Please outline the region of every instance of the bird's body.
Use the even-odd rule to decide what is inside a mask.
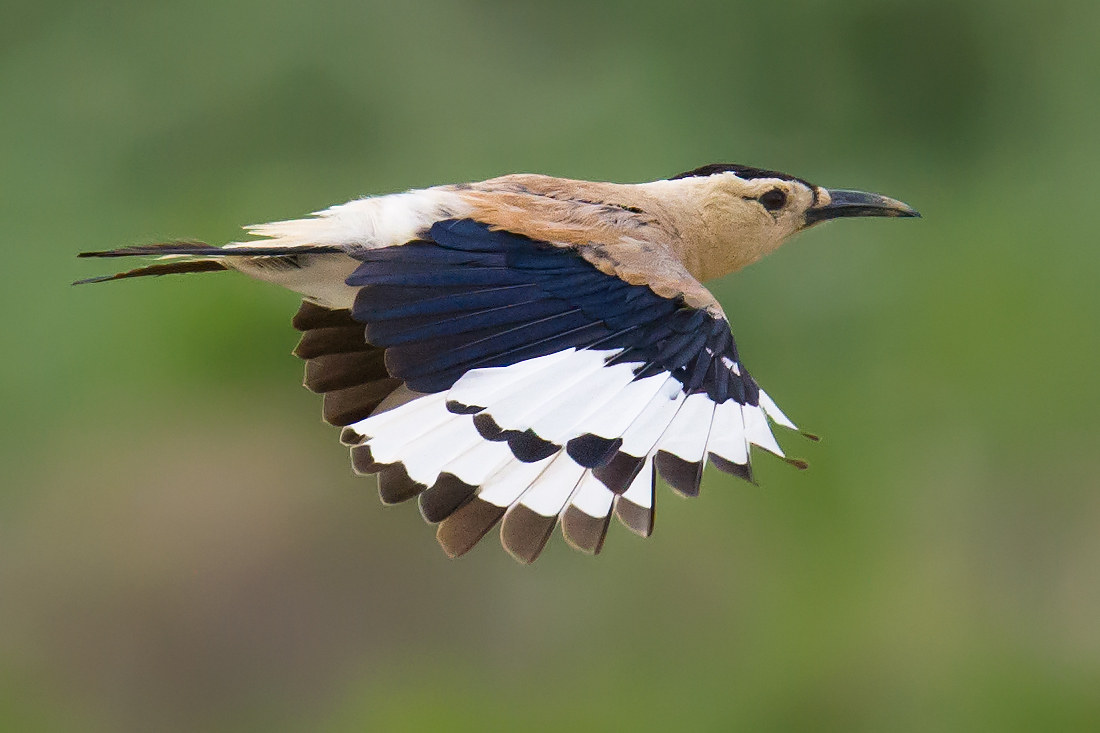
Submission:
[[[560,519],[565,539],[582,550],[599,552],[612,513],[642,536],[652,531],[655,478],[658,472],[682,495],[696,495],[708,459],[721,470],[748,478],[751,444],[783,457],[767,421],[795,428],[743,368],[721,305],[701,283],[750,265],[814,222],[839,216],[916,215],[902,203],[871,194],[823,189],[791,176],[742,166],[715,165],[665,180],[639,184],[598,183],[527,174],[356,200],[302,219],[249,227],[261,240],[218,248],[179,243],[91,253],[94,257],[160,253],[165,260],[118,277],[232,269],[301,293],[305,299],[293,325],[304,333],[295,353],[307,360],[306,386],[324,395],[326,421],[342,427],[357,472],[378,473],[381,498],[389,504],[418,496],[425,519],[439,523],[438,539],[451,556],[466,552],[502,518],[502,543],[519,561],[532,562]]]

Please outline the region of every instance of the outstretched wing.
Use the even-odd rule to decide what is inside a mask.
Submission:
[[[353,253],[360,264],[346,282],[358,291],[351,311],[326,310],[306,303],[295,324],[305,332],[297,353],[307,359],[307,386],[325,393],[326,420],[342,426],[358,473],[378,473],[381,497],[387,504],[417,497],[426,520],[439,523],[438,540],[452,557],[468,551],[499,521],[503,546],[520,561],[533,562],[559,521],[567,542],[584,551],[599,552],[612,513],[643,537],[652,532],[656,473],[684,496],[696,496],[707,459],[721,470],[750,479],[749,448],[754,444],[783,457],[767,421],[794,428],[742,366],[727,321],[709,312],[601,272],[572,249],[554,246],[466,219],[436,222],[416,242]]]

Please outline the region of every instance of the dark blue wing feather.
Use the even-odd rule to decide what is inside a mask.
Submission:
[[[411,389],[427,393],[446,390],[469,369],[505,365],[570,348],[622,349],[612,361],[636,364],[638,378],[669,371],[691,391],[705,392],[718,403],[731,398],[757,405],[758,387],[739,362],[728,323],[677,299],[661,297],[645,286],[632,285],[598,270],[573,250],[542,243],[469,220],[451,220],[434,224],[421,241],[355,254],[361,263],[346,283],[360,288],[351,315],[365,325],[368,342],[385,349],[385,367]]]
[[[569,306],[546,300],[532,300],[475,311],[461,311],[457,313],[431,314],[388,320],[374,321],[367,326],[367,340],[373,343],[385,342],[392,345],[470,332],[491,327],[525,323],[565,312]]]
[[[444,294],[444,289],[425,289],[397,286],[376,286],[361,290],[354,305],[357,316],[363,322],[371,322],[417,316],[441,315],[461,311],[479,310],[545,298],[545,293],[533,284],[489,288],[477,290],[459,289]]]
[[[366,267],[360,266],[347,281],[348,285],[359,286],[390,284],[394,285],[438,287],[454,286],[458,287],[516,285],[526,284],[522,274],[505,267],[456,266],[434,268],[419,264],[403,267],[399,262],[379,263],[369,262]]]

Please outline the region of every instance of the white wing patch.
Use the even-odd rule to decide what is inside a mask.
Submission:
[[[733,401],[729,401],[715,407],[707,448],[708,454],[713,454],[734,464],[747,466],[749,458],[749,445],[744,428],[744,423],[739,404]]]
[[[586,471],[584,467],[578,465],[563,453],[558,453],[543,472],[524,493],[516,506],[524,506],[544,518],[556,518],[564,508]]]
[[[685,461],[695,463],[702,460],[710,431],[715,404],[706,394],[692,394],[686,398],[683,405],[667,428],[659,443],[659,448]]]
[[[785,455],[776,441],[768,423],[767,417],[762,407],[750,405],[743,405],[741,409],[744,420],[745,434],[750,442],[780,457]]]
[[[595,518],[605,518],[611,510],[615,494],[589,471],[584,476],[571,500],[570,504],[590,517]]]
[[[742,405],[731,399],[716,405],[706,393],[685,394],[681,383],[667,372],[636,380],[633,365],[605,363],[618,352],[568,349],[508,366],[470,370],[447,392],[424,396],[349,426],[362,440],[353,450],[369,449],[374,464],[402,465],[408,480],[418,485],[425,517],[440,523],[440,541],[451,555],[463,554],[500,520],[502,543],[518,560],[533,562],[559,520],[568,543],[587,552],[599,552],[612,513],[633,531],[644,536],[652,532],[655,475],[658,469],[678,492],[693,496],[708,459],[724,471],[749,478],[749,445],[755,445],[783,457],[767,420],[795,430],[795,426],[762,391],[759,406]],[[589,440],[599,448],[573,451],[573,440]],[[544,451],[526,456],[521,443]],[[439,498],[449,491],[451,505]]]

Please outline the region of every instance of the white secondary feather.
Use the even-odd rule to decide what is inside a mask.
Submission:
[[[600,406],[599,411],[584,420],[584,431],[601,437],[612,439],[621,436],[654,398],[657,393],[668,381],[670,375],[666,372],[638,380],[632,381],[614,395],[611,400]]]
[[[485,411],[502,428],[524,431],[542,416],[554,410],[559,402],[572,388],[604,368],[605,359],[610,352],[588,351],[583,350],[572,353],[569,358],[553,364],[548,368],[526,377],[508,390],[508,396],[489,405]]]
[[[469,215],[472,209],[457,192],[441,187],[359,199],[316,212],[309,218],[246,226],[250,234],[270,238],[261,242],[233,243],[233,247],[268,246],[332,245],[370,249],[400,245],[415,239],[435,222]]]
[[[570,358],[576,350],[571,348],[550,354],[518,362],[508,366],[481,368],[471,370],[462,375],[448,391],[447,398],[465,405],[487,406],[500,399],[505,390],[520,385],[520,380],[526,379]]]
[[[413,416],[421,412],[433,411],[438,406],[445,406],[445,394],[440,393],[423,396],[387,411],[372,415],[347,427],[360,435],[368,437],[375,437],[388,430],[390,426],[408,420]]]
[[[366,425],[373,417],[356,424],[353,428],[361,434],[373,436],[367,441],[374,460],[381,463],[392,463],[401,460],[402,451],[406,445],[458,417],[446,409],[443,395],[439,394],[419,399],[376,417],[381,418],[390,417],[383,425]]]
[[[740,404],[732,400],[728,400],[724,403],[716,406],[710,430],[710,436],[706,450],[736,464],[745,465],[748,461],[748,441],[745,434],[744,424]]]
[[[498,507],[507,507],[514,503],[522,494],[542,473],[554,460],[556,454],[534,463],[525,463],[515,460],[509,463],[502,469],[493,475],[483,484],[477,496],[481,499]]]
[[[749,442],[771,452],[777,456],[784,457],[784,453],[776,441],[769,426],[764,412],[759,406],[743,405],[741,409],[744,421],[745,434]]]
[[[698,393],[688,396],[658,443],[659,448],[688,462],[695,463],[704,459],[707,442],[710,431],[715,404],[706,393]]]
[[[397,459],[403,463],[410,478],[427,486],[434,484],[440,473],[447,464],[484,441],[473,424],[472,419],[469,415],[454,415],[451,420],[402,446],[396,453]]]
[[[540,438],[561,444],[578,435],[589,432],[588,420],[605,409],[606,404],[633,381],[633,364],[618,364],[599,369],[561,394],[548,410],[531,422],[530,427]]]
[[[518,503],[545,517],[556,517],[563,509],[587,470],[573,461],[563,450],[556,455],[545,470],[522,495]]]
[[[610,512],[615,495],[589,470],[584,475],[569,503],[592,518],[604,518]]]
[[[507,443],[486,441],[482,439],[478,444],[450,461],[441,468],[441,472],[450,473],[468,485],[475,486],[482,485],[487,479],[512,462],[519,462],[514,457]]]
[[[450,462],[455,461],[484,441],[473,424],[471,416],[450,413],[446,407],[446,401],[458,398],[460,402],[474,398],[493,404],[500,400],[515,398],[530,402],[546,391],[546,383],[555,384],[553,366],[569,359],[573,351],[521,362],[514,366],[481,370],[461,388],[419,399],[390,411],[372,416],[350,427],[358,433],[371,436],[367,442],[376,461],[383,463],[403,462],[411,478],[430,487]],[[479,484],[486,476],[466,461],[459,461],[451,472],[466,482],[470,477],[478,477]],[[506,444],[501,444],[488,452],[495,458],[493,466],[501,466],[511,454]],[[557,371],[567,375],[576,375],[576,363]],[[588,355],[582,359],[584,364],[592,363],[592,358]],[[552,396],[546,399],[553,404]]]
[[[621,496],[621,498],[643,508],[652,509],[653,501],[652,457],[647,457],[641,470],[627,489]]]
[[[623,443],[619,450],[632,456],[639,457],[647,455],[661,437],[683,403],[685,398],[681,383],[674,378],[669,377],[638,416],[623,433]]]

